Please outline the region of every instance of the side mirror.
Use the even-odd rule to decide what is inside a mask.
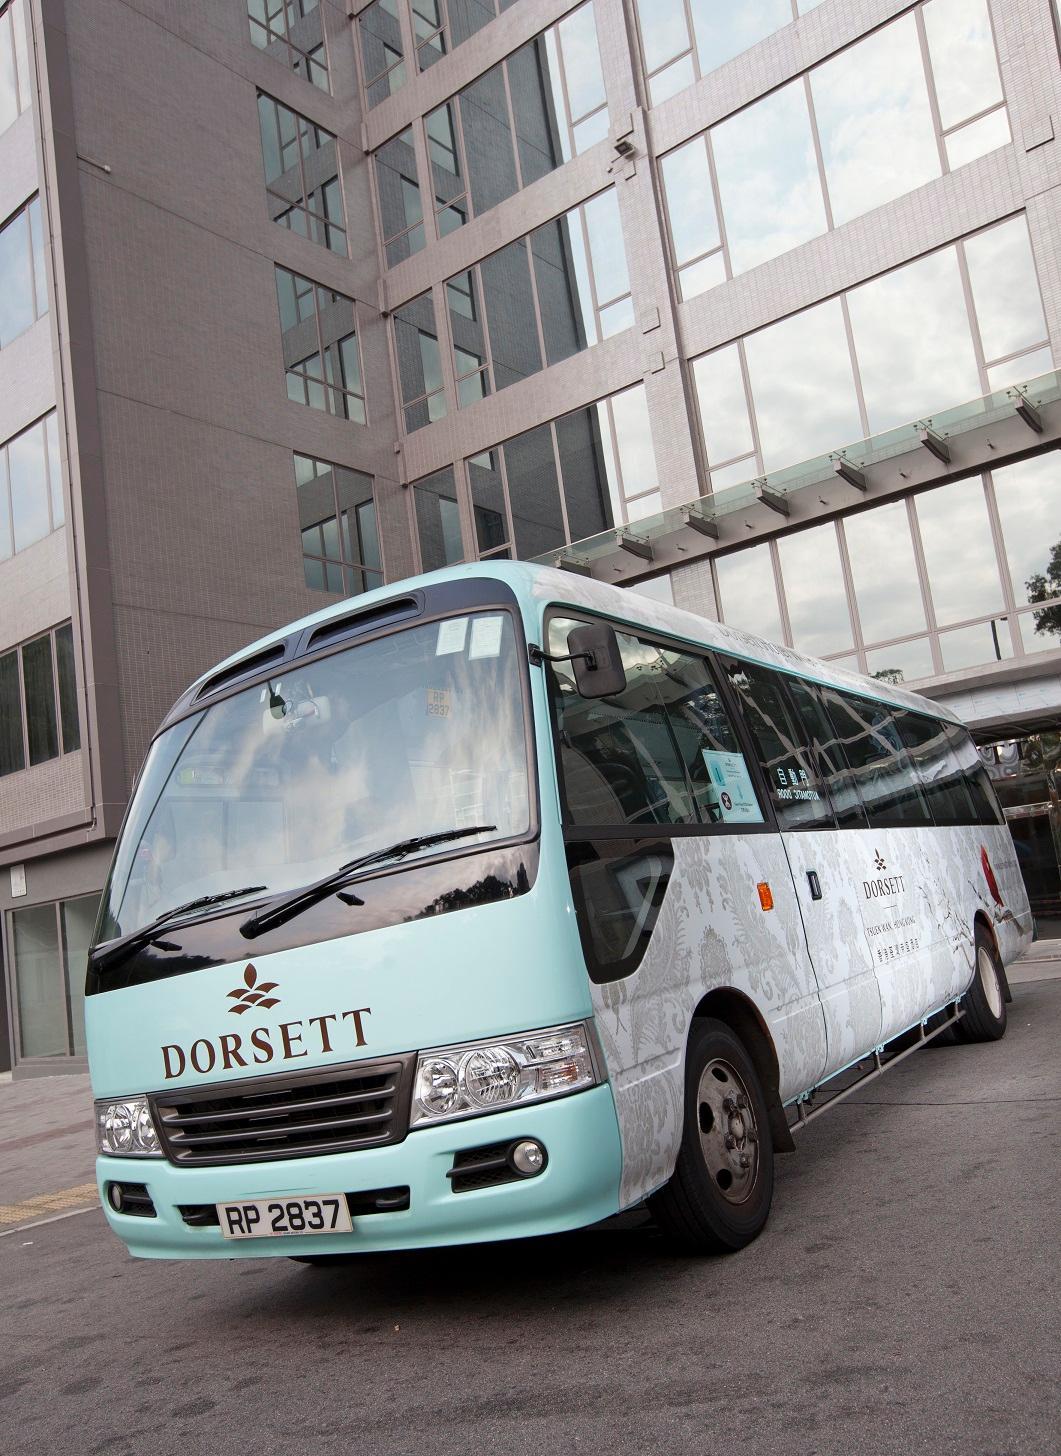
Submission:
[[[589,699],[615,696],[625,691],[627,680],[615,631],[609,626],[599,623],[571,629],[567,639],[568,651],[572,658],[577,690],[582,697]]]

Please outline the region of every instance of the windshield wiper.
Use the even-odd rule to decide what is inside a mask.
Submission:
[[[144,926],[119,940],[92,957],[95,970],[102,971],[125,959],[135,951],[154,941],[159,932],[167,925],[194,911],[250,894],[266,890],[266,885],[254,885],[198,897],[166,911]]]
[[[266,931],[286,922],[325,898],[357,876],[360,871],[388,860],[400,859],[419,850],[477,834],[496,830],[497,825],[479,825],[408,838],[344,863],[326,876],[299,889],[273,903],[241,924],[240,931],[247,938],[252,939]]]

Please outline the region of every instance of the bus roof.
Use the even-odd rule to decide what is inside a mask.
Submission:
[[[666,634],[691,645],[717,650],[823,684],[846,689],[864,696],[960,723],[953,711],[903,687],[861,675],[727,625],[656,600],[631,589],[613,586],[564,570],[522,562],[488,561],[450,567],[394,582],[352,598],[343,599],[273,631],[212,666],[189,687],[187,698],[207,679],[304,630],[407,594],[418,587],[473,578],[503,580],[525,606],[568,605]]]

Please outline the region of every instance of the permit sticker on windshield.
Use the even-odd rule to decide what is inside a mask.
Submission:
[[[446,619],[440,623],[438,633],[436,648],[436,656],[449,655],[463,651],[467,633],[468,617]]]
[[[497,657],[500,653],[503,624],[503,618],[500,614],[473,618],[471,636],[468,655],[470,659]]]
[[[702,750],[702,756],[709,773],[711,782],[706,796],[710,807],[716,811],[722,822],[763,822],[763,816],[759,807],[744,755],[738,752]]]

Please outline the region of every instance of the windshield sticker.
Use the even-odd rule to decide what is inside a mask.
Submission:
[[[438,636],[436,647],[436,656],[448,655],[463,652],[467,633],[468,617],[447,619],[439,624]]]
[[[718,810],[723,822],[763,822],[763,817],[759,807],[744,755],[738,752],[730,752],[702,749],[702,756],[709,772],[711,783],[706,795],[707,803]]]
[[[427,689],[427,716],[445,718],[450,716],[451,708],[451,696],[448,689]]]
[[[471,637],[468,655],[470,659],[498,657],[500,653],[503,622],[502,615],[476,617],[472,623]]]

